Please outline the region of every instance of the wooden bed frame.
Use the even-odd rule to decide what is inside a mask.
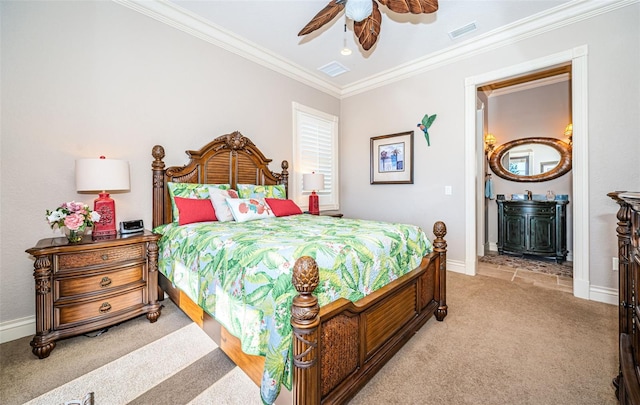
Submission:
[[[320,308],[316,299],[312,294],[319,282],[318,268],[314,260],[307,256],[298,259],[293,270],[293,283],[299,294],[294,300],[292,310],[294,373],[292,391],[283,388],[275,404],[297,404],[344,403],[355,395],[433,314],[441,322],[447,314],[446,295],[446,225],[442,222],[435,222],[434,229],[433,252],[423,258],[419,266],[395,281],[356,302],[340,299]],[[237,131],[215,139],[198,151],[187,151],[190,160],[186,166],[165,168],[163,146],[156,145],[153,149],[153,227],[173,221],[167,182],[218,184],[229,183],[235,189],[237,184],[283,185],[288,189],[288,161],[282,161],[282,173],[271,172],[266,165],[270,162],[250,140]],[[265,358],[242,353],[238,339],[230,334],[214,319],[159,273],[160,287],[186,313],[205,330],[227,355],[259,386]],[[164,292],[160,291],[159,297],[164,297]]]

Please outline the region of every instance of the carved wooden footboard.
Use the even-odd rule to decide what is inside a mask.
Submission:
[[[292,309],[294,367],[292,392],[282,389],[276,404],[300,404],[343,403],[356,394],[373,376],[432,315],[442,321],[447,314],[446,292],[446,225],[436,221],[434,228],[433,252],[424,257],[419,266],[403,276],[356,302],[340,299],[320,308],[313,292],[320,281],[316,262],[308,256],[299,258],[294,266],[292,282],[299,294],[294,299]],[[163,148],[157,144],[153,149],[153,227],[172,221],[171,205],[166,185],[168,181],[194,183],[229,183],[233,189],[239,183],[288,185],[288,162],[282,161],[282,173],[271,173],[266,166],[269,162],[253,143],[237,131],[217,138],[198,151],[188,151],[190,162],[182,167],[175,166],[165,169]],[[159,286],[173,301],[211,336],[225,353],[259,385],[265,358],[242,353],[238,339],[230,334],[214,319],[160,274]]]
[[[345,299],[340,299],[320,308],[313,292],[319,282],[318,268],[314,260],[306,255],[298,259],[293,270],[293,285],[300,294],[293,300],[292,311],[294,368],[293,389],[291,393],[283,388],[275,404],[341,404],[353,397],[397,351],[414,335],[416,331],[434,315],[439,322],[447,315],[446,294],[446,243],[444,239],[446,228],[444,223],[438,221],[434,226],[434,251],[425,257],[417,268],[355,303]],[[256,384],[260,384],[265,358],[246,354],[240,348],[240,341],[232,335],[213,318],[160,274],[160,286],[179,307],[192,318]]]
[[[320,308],[312,293],[319,283],[318,269],[314,260],[307,256],[299,258],[294,266],[293,283],[299,295],[293,300],[291,321],[294,335],[294,371],[293,404],[344,403],[356,393],[402,346],[434,313],[440,322],[447,314],[446,296],[446,243],[443,238],[446,233],[445,223],[437,222],[434,226],[434,252],[424,258],[419,267],[397,280],[355,303],[345,299],[340,299]]]

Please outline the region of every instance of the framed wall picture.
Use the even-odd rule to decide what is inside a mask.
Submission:
[[[372,137],[370,141],[371,156],[370,179],[370,184],[413,184],[413,141],[414,131],[409,131],[395,134]]]

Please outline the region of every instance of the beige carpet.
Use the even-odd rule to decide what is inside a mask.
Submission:
[[[611,380],[617,373],[617,310],[615,306],[577,299],[569,294],[482,276],[471,277],[448,272],[448,296],[449,314],[442,323],[431,319],[353,400],[350,404],[461,404],[549,404],[602,405],[617,404]],[[31,353],[27,338],[0,345],[0,404],[20,404],[66,387],[78,380],[88,381],[77,386],[73,396],[50,397],[70,399],[81,397],[86,391],[106,388],[117,393],[109,398],[96,396],[96,404],[236,404],[259,403],[258,389],[245,379],[221,352],[215,349],[179,310],[168,301],[157,324],[149,324],[144,317],[122,324],[95,338],[79,337],[61,341],[48,359],[38,361]],[[156,343],[170,335],[199,342],[180,345],[172,352],[168,344]],[[151,352],[151,356],[136,359],[141,352]],[[124,361],[132,352],[136,354],[133,361]],[[33,403],[58,404],[35,399]],[[153,350],[143,348],[153,344]]]
[[[374,403],[395,404],[466,404],[597,405],[618,404],[611,381],[617,373],[617,306],[577,299],[566,293],[484,276],[471,277],[449,272],[447,283],[449,314],[442,323],[428,322],[385,367],[382,373],[375,376],[351,402],[355,405]]]

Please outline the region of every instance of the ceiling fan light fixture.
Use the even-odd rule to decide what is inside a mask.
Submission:
[[[347,40],[346,35],[347,29],[346,18],[345,21],[344,28],[343,43],[343,47],[340,53],[344,56],[348,56],[352,54],[352,53],[351,49],[347,46]]]
[[[351,19],[357,22],[361,22],[369,16],[370,16],[373,11],[373,4],[371,0],[347,0],[345,7],[346,16]]]

